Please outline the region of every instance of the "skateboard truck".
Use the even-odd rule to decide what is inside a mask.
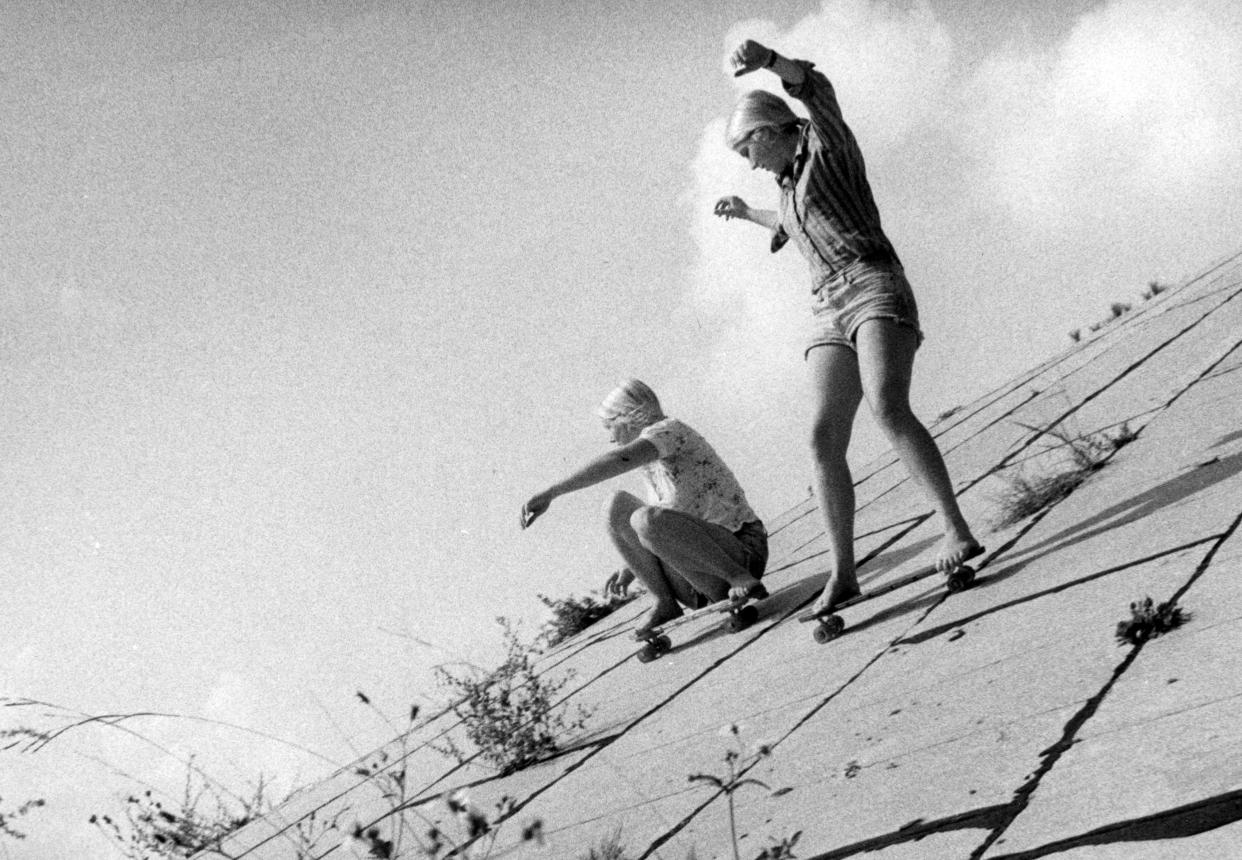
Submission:
[[[934,567],[898,579],[869,592],[865,592],[838,604],[833,611],[825,614],[809,613],[799,617],[800,622],[817,622],[812,634],[815,643],[824,644],[840,636],[845,630],[845,621],[836,611],[904,587],[938,572]],[[946,589],[951,595],[963,591],[973,583],[976,573],[970,565],[960,564],[946,574]],[[980,548],[973,556],[981,553],[984,549]]]
[[[767,590],[762,584],[755,584],[742,601],[726,600],[702,609],[703,613],[728,613],[729,617],[723,625],[730,633],[740,632],[748,628],[759,620],[759,612],[755,603],[770,596]],[[671,651],[672,644],[668,635],[662,632],[661,627],[655,627],[646,632],[634,634],[643,644],[637,654],[638,662],[645,663],[650,662]]]

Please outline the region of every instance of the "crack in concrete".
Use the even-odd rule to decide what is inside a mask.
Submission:
[[[1006,467],[1023,452],[1054,428],[1079,411],[1146,363],[1159,353],[1193,330],[1206,319],[1242,294],[1242,288],[1236,288],[1222,301],[1205,312],[1192,322],[1129,365],[1108,382],[1088,394],[1057,417],[1047,423],[1043,431],[1032,434],[1030,438],[1006,455],[994,466],[962,487],[958,492],[965,492]],[[1242,344],[1241,340],[1163,405],[1166,409]]]
[[[1116,822],[1076,836],[1063,839],[1026,851],[995,856],[993,860],[1031,860],[1082,847],[1127,842],[1144,842],[1185,838],[1242,821],[1242,788],[1143,817]]]
[[[1183,588],[1177,592],[1172,600],[1176,601],[1201,574],[1223,542],[1235,531],[1240,520],[1236,520],[1226,532],[1204,538],[1096,573],[991,609],[976,616],[908,638],[898,638],[870,660],[853,676],[806,714],[774,744],[774,748],[791,735],[853,683],[893,647],[920,642],[983,616],[1100,578],[1213,540],[1217,541]],[[971,858],[979,857],[1008,827],[1025,808],[1029,801],[1029,796],[1068,747],[1081,727],[1094,713],[1103,699],[1136,658],[1144,643],[1139,643],[1122,662],[1108,683],[1068,722],[1062,741],[1042,753],[1045,760],[1030,780],[1015,793],[1015,800],[1002,808],[1001,822],[992,827],[993,833]],[[1199,324],[1211,314],[1242,293],[1240,289],[1232,292],[1226,300],[1213,307],[1195,321],[1130,365],[1108,383],[1085,397],[1047,426],[1054,427],[1079,410]],[[952,817],[928,827],[904,828],[899,833],[899,841],[917,840],[930,833],[963,826],[960,821],[979,822],[981,813],[975,812]],[[1232,346],[1179,390],[1162,406],[1145,414],[1164,412],[1242,345],[1241,339]],[[653,842],[638,860],[644,860],[683,829],[708,806],[724,793],[718,792],[694,810],[676,826]],[[984,559],[978,567],[983,568],[1014,546],[1055,506],[1051,506],[1033,517],[1029,523],[1001,548]],[[1036,434],[1000,461],[1002,465],[1013,459],[1047,433],[1047,429]],[[867,558],[872,558],[913,529],[916,525],[892,538]],[[943,602],[943,595],[911,627],[916,627]],[[994,468],[966,486],[973,486],[998,468]],[[831,853],[820,857],[845,857],[849,854]],[[1106,463],[1117,451],[1112,451],[1100,464]],[[996,811],[992,810],[986,814],[995,817]],[[853,854],[860,850],[872,850],[854,848]],[[922,833],[916,837],[910,833]],[[892,839],[891,835],[880,839]]]
[[[1137,657],[1146,643],[1139,643],[1133,647],[1105,685],[1067,724],[1060,740],[1041,754],[1044,760],[1040,767],[1015,793],[1014,800],[1007,804],[962,813],[928,823],[917,821],[905,826],[898,831],[815,856],[812,860],[842,857],[902,842],[917,841],[931,834],[955,829],[988,827],[993,831],[970,857],[978,858],[994,844],[1025,809],[1039,784],[1073,742],[1079,730],[1094,714],[1108,693]],[[1072,847],[1116,841],[1169,837],[1143,836],[1156,822],[1166,834],[1170,826],[1186,829],[1181,835],[1189,835],[1242,819],[1242,790],[1134,821],[1122,822],[1024,853],[1003,856],[1007,858],[1039,857]],[[1170,602],[1176,602],[1210,566],[1211,559],[1242,521],[1239,516],[1225,533],[1201,539],[1093,574],[993,608],[977,615],[907,638],[900,637],[882,649],[839,687],[813,707],[774,743],[774,747],[788,738],[849,687],[895,646],[921,642],[984,616],[1106,576],[1213,540],[1217,541],[1191,577],[1175,594]],[[738,654],[808,603],[808,599],[699,673],[614,735],[559,753],[557,757],[585,749],[590,752],[515,806],[507,820],[564,778]],[[1008,465],[1056,426],[1091,402],[1197,326],[1209,316],[1240,295],[1242,290],[1235,289],[1222,301],[1128,366],[1107,383],[1084,397],[988,470],[962,486],[959,492],[965,492]],[[1002,387],[1003,392],[940,431],[937,435],[942,435],[959,426],[1074,355],[1070,354],[1041,366],[1017,381]],[[650,845],[638,860],[644,860],[678,833],[724,793],[718,791]],[[1150,410],[1142,415],[1164,411],[1198,382],[1211,377],[1211,372],[1242,345],[1240,340],[1159,408]],[[949,449],[954,450],[977,437],[1041,395],[1033,391],[1028,397]],[[980,569],[1011,548],[1048,512],[1050,508],[1037,515],[1010,541],[979,564]],[[877,556],[931,516],[927,514],[913,519],[914,525],[900,532],[860,561],[860,565]],[[855,486],[861,485],[896,464],[894,459],[860,479]],[[627,661],[628,657],[590,680],[575,692],[593,684]],[[907,482],[906,477],[861,507],[873,504]],[[943,598],[930,607],[911,627],[916,627],[942,602]],[[492,781],[499,777],[493,776],[468,783],[472,787]],[[812,513],[813,509],[782,525],[781,529]],[[440,782],[456,771],[456,766],[429,785]],[[1212,269],[1182,287],[1206,277]],[[1136,315],[1125,322],[1131,324],[1140,318]],[[1082,366],[1087,367],[1096,360],[1096,356]],[[1219,822],[1201,827],[1203,821]],[[1228,292],[1226,287],[1210,295]],[[1128,837],[1117,834],[1141,834]],[[413,806],[425,799],[405,805]],[[1172,308],[1161,307],[1162,312]]]
[[[970,860],[979,860],[999,840],[1012,824],[1026,809],[1042,781],[1055,767],[1061,758],[1072,746],[1080,730],[1094,715],[1109,693],[1142,652],[1149,640],[1144,640],[1133,645],[1106,683],[1065,725],[1060,739],[1040,754],[1043,761],[1033,774],[1017,789],[1006,813],[1005,818],[970,856]],[[1210,567],[1216,555],[1242,524],[1242,514],[1238,514],[1224,533],[1215,541],[1186,582],[1168,602],[1176,603]]]
[[[1036,592],[1009,601],[942,625],[924,630],[897,641],[894,645],[914,645],[922,643],[996,613],[1089,583],[1113,574],[1220,539],[1225,533],[1216,533],[1136,559]]]

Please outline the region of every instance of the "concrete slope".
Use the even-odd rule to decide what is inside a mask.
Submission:
[[[639,664],[630,634],[641,605],[632,605],[540,658],[546,678],[568,678],[566,703],[591,710],[586,728],[549,760],[503,778],[474,760],[462,764],[436,750],[449,738],[469,749],[454,715],[442,713],[366,760],[407,775],[395,796],[382,797],[383,780],[346,768],[235,834],[223,848],[231,858],[367,857],[368,847],[348,836],[356,825],[403,837],[403,856],[420,856],[413,840],[437,819],[451,836],[460,833],[440,796],[461,786],[485,810],[507,796],[517,804],[490,848],[491,856],[578,858],[618,828],[629,858],[732,857],[728,797],[688,775],[727,772],[722,756],[733,744],[765,742],[772,751],[747,773],[770,787],[744,786],[731,796],[741,855],[752,859],[773,840],[800,830],[799,858],[1221,858],[1242,854],[1242,536],[1242,256],[1238,254],[1136,308],[1065,352],[933,424],[971,523],[993,523],[1014,476],[1036,478],[1066,470],[1074,453],[1108,437],[1132,440],[1121,448],[1098,444],[1091,453],[1103,463],[1061,500],[1010,525],[986,532],[975,587],[950,597],[934,577],[844,611],[846,635],[821,646],[795,617],[822,585],[823,528],[813,502],[803,502],[771,522],[773,557],[762,621],[740,634],[723,633],[719,614],[690,616],[670,630],[675,649],[655,662]],[[865,588],[929,565],[938,527],[901,465],[887,456],[857,471],[858,554]],[[1175,602],[1191,615],[1187,624],[1159,638],[1119,646],[1114,629],[1143,597]],[[522,842],[522,828],[541,820],[544,845]]]

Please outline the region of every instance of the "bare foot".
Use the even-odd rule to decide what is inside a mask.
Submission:
[[[984,547],[978,543],[970,533],[963,534],[946,533],[942,541],[937,555],[936,566],[937,570],[943,573],[947,573],[972,558],[984,552]]]
[[[758,579],[748,577],[740,583],[732,583],[728,593],[729,600],[737,604],[744,603],[751,598],[762,599],[768,596],[768,592]]]
[[[811,612],[816,615],[826,615],[832,612],[835,606],[862,593],[855,577],[850,577],[847,581],[846,577],[834,576],[829,579],[820,596],[812,607]]]
[[[635,637],[639,639],[643,638],[653,630],[666,622],[682,616],[683,612],[677,604],[666,606],[657,603],[643,616],[635,630]]]

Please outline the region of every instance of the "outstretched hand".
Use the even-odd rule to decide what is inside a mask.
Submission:
[[[767,66],[774,54],[773,50],[756,41],[747,39],[736,48],[730,58],[730,62],[733,68],[735,77],[750,73]]]
[[[612,573],[607,580],[604,589],[604,595],[609,598],[620,599],[626,596],[630,585],[636,577],[627,567]]]
[[[716,203],[713,210],[715,215],[730,220],[734,218],[747,218],[749,213],[749,206],[742,198],[735,196],[726,196],[719,199]]]
[[[523,505],[521,513],[521,520],[520,525],[523,530],[529,527],[537,518],[547,511],[553,499],[545,493],[541,493],[534,496]]]

